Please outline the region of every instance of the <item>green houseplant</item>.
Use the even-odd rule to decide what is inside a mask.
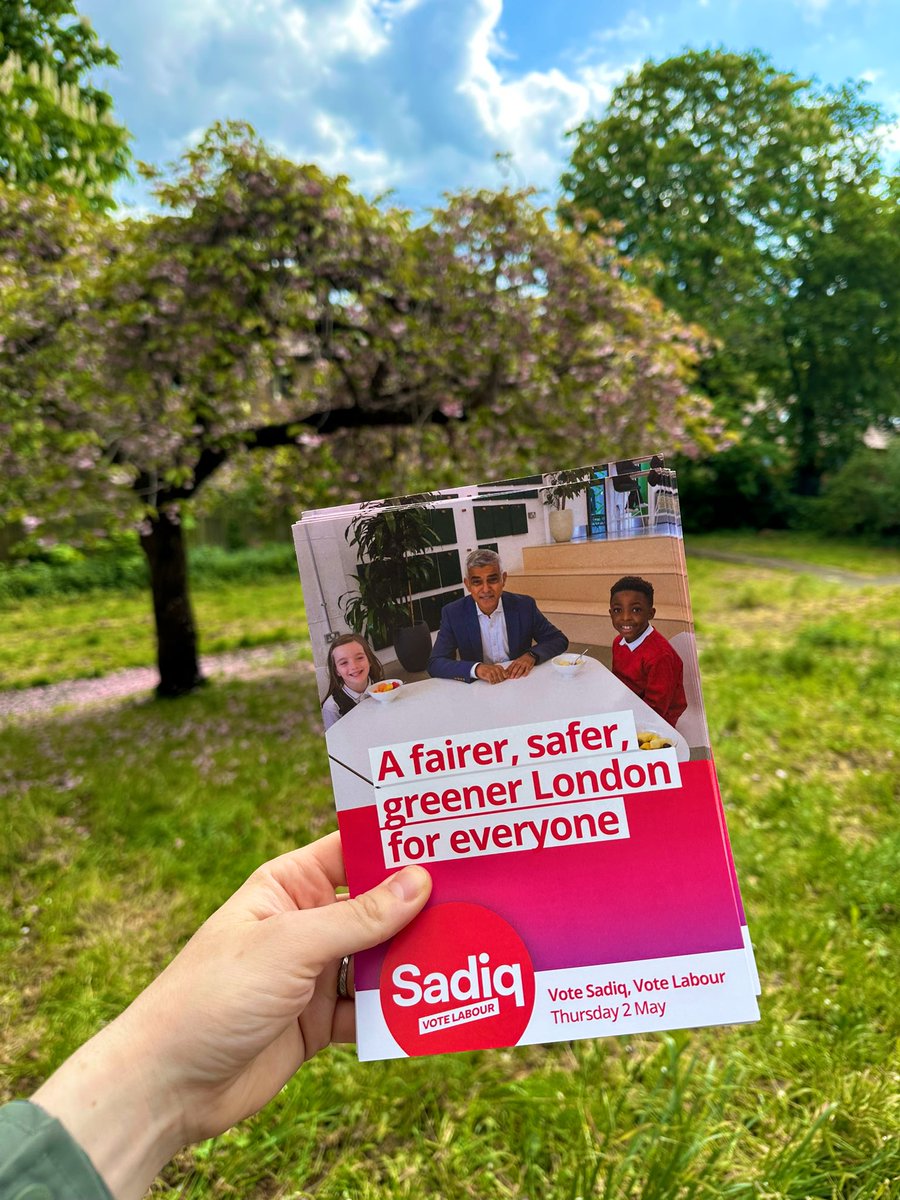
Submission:
[[[340,597],[347,623],[353,630],[366,636],[377,649],[393,643],[399,661],[406,670],[417,672],[425,669],[431,649],[431,637],[427,622],[415,620],[413,599],[416,592],[426,589],[432,581],[432,564],[426,553],[437,541],[430,521],[429,504],[435,499],[430,493],[365,504],[349,526],[344,536],[357,552],[360,570],[353,578],[358,590]]]
[[[586,490],[593,477],[593,467],[577,469],[557,471],[547,475],[548,484],[539,489],[544,503],[550,508],[549,520],[550,532],[556,542],[569,541],[573,535],[574,517],[572,510],[567,508],[567,501],[574,498]]]

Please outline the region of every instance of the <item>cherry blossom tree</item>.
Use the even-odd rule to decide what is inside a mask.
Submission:
[[[713,444],[708,405],[689,389],[697,341],[652,295],[625,280],[621,261],[607,238],[581,230],[561,230],[527,193],[462,193],[418,227],[407,212],[375,207],[353,192],[346,181],[274,155],[242,124],[215,125],[169,179],[155,178],[162,214],[120,223],[92,217],[53,196],[0,194],[0,477],[7,513],[17,519],[105,511],[136,523],[151,575],[162,696],[185,693],[200,681],[181,520],[182,506],[230,459],[242,452],[357,435],[372,433],[374,455],[385,430],[435,438],[435,453],[496,474],[547,458],[575,461],[651,444],[689,450]]]

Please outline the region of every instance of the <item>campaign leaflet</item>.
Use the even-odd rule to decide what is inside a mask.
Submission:
[[[369,563],[358,560],[352,531],[361,514],[394,514],[414,501],[433,514],[435,571],[417,574],[416,610],[434,638],[442,624],[478,616],[464,566],[469,553],[485,546],[501,555],[501,601],[509,662],[520,652],[520,612],[532,614],[539,662],[525,674],[496,683],[442,676],[437,661],[402,666],[385,630],[376,635],[370,679],[344,684],[349,702],[325,733],[350,891],[362,892],[410,862],[430,870],[433,892],[422,914],[390,943],[355,956],[358,1056],[373,1060],[757,1020],[758,985],[703,714],[674,475],[658,456],[398,500],[305,513],[294,532],[322,699],[328,691],[327,659],[333,643],[347,631],[346,602]],[[615,632],[610,619],[610,588],[624,577],[647,579],[655,589],[651,627],[676,649],[684,665],[684,707],[654,707],[611,669]],[[573,534],[556,542],[541,502],[561,478],[572,484]],[[471,652],[462,633],[459,658]]]

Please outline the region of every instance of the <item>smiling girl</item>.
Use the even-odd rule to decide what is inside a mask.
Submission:
[[[328,655],[329,690],[322,704],[324,726],[326,731],[363,699],[370,684],[384,679],[384,671],[368,642],[360,635],[351,633],[339,636],[331,645]]]

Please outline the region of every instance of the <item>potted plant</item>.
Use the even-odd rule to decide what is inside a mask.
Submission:
[[[426,621],[415,621],[413,596],[428,587],[432,578],[432,564],[424,553],[437,542],[429,518],[429,504],[435,498],[428,493],[366,504],[350,524],[345,535],[349,544],[357,549],[360,570],[354,577],[357,593],[346,593],[340,600],[349,626],[356,632],[363,634],[377,647],[393,644],[398,660],[407,671],[416,672],[425,670],[431,650],[431,635]]]
[[[574,512],[567,508],[567,502],[585,490],[593,475],[593,467],[553,472],[547,475],[548,485],[540,489],[543,501],[550,509],[548,516],[550,532],[555,542],[563,542],[571,540],[574,528]]]

